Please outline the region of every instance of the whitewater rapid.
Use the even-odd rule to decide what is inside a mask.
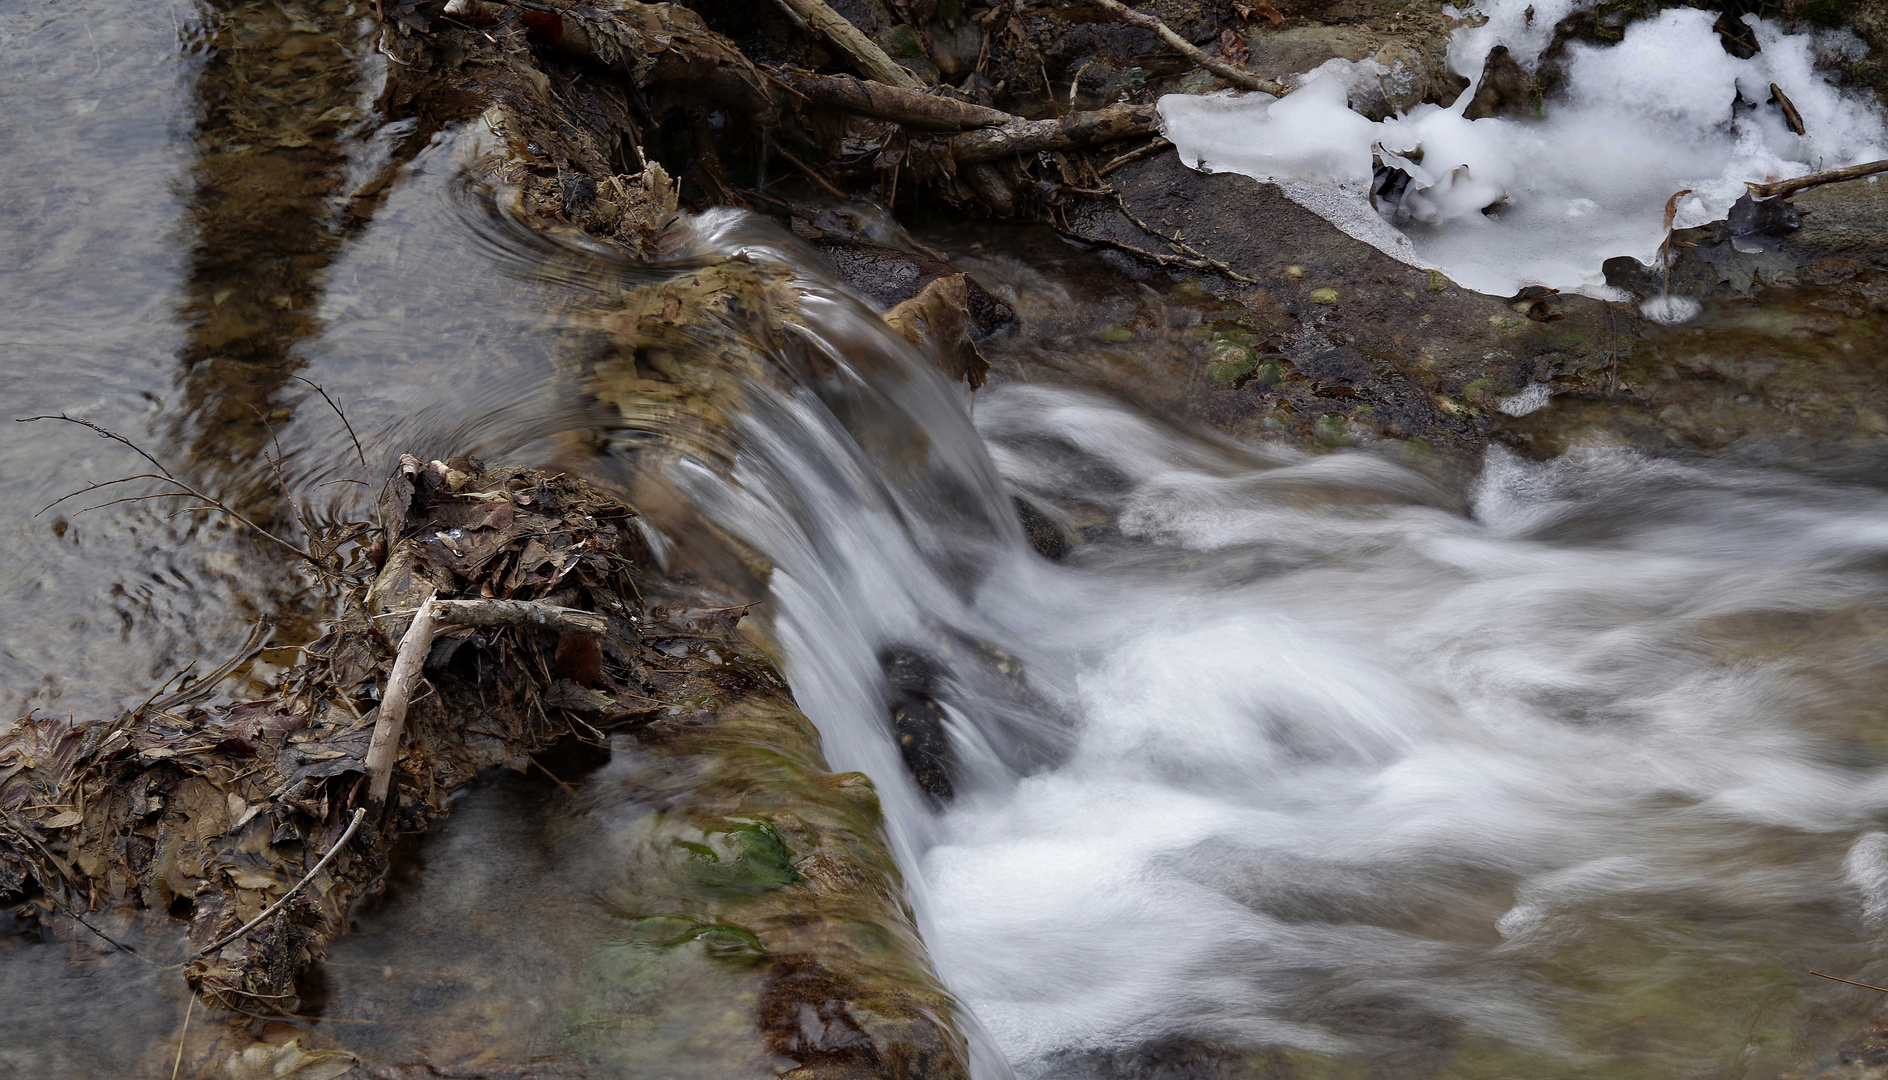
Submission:
[[[1726,1055],[1779,1066],[1840,1013],[1808,968],[1869,974],[1888,897],[1888,761],[1872,729],[1888,600],[1888,500],[1865,467],[1843,472],[1755,460],[1661,460],[1598,444],[1542,464],[1492,449],[1474,485],[1457,492],[1364,451],[1315,455],[1179,430],[1080,389],[1008,384],[968,399],[845,292],[802,264],[807,336],[832,362],[830,375],[760,401],[736,426],[742,453],[732,476],[683,466],[678,483],[697,507],[771,560],[773,627],[796,698],[821,730],[832,767],[872,775],[938,969],[973,1014],[984,1076],[1143,1076],[1138,1056],[1292,1054],[1433,1064],[1434,1056],[1499,1075],[1669,1074]],[[956,797],[939,806],[912,783],[887,723],[887,650],[920,653],[939,669]],[[732,214],[702,220],[705,248],[791,262],[792,245]],[[1013,514],[1020,495],[1075,542],[1060,563],[1032,552]],[[1645,1046],[1621,1049],[1619,1023],[1645,1027]]]

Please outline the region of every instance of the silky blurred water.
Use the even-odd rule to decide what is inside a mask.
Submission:
[[[749,416],[735,486],[698,474],[697,503],[775,560],[776,626],[797,698],[822,728],[832,762],[879,780],[939,968],[1021,1076],[1288,1075],[1766,1076],[1820,1054],[1878,1003],[1807,972],[1877,978],[1888,788],[1880,699],[1888,505],[1872,458],[1812,469],[1777,460],[1656,460],[1599,444],[1544,464],[1492,450],[1473,489],[1457,494],[1377,457],[1246,446],[1167,427],[1117,402],[1075,390],[1012,384],[979,394],[974,413],[925,400],[917,373],[856,377],[878,396],[815,386]],[[942,667],[957,797],[936,810],[904,774],[885,719],[884,653],[915,649]],[[992,508],[1022,493],[1078,541],[1061,564],[1039,558]],[[895,431],[902,422],[927,449],[922,481],[888,479],[848,430]],[[836,310],[822,321],[833,356],[873,355],[883,335]],[[766,246],[729,228],[727,242],[751,253]]]

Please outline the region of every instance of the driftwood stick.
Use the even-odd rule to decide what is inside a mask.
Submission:
[[[439,631],[450,626],[500,626],[523,625],[599,637],[607,627],[606,617],[597,613],[528,601],[494,599],[444,600],[429,598],[421,604],[401,640],[376,721],[365,762],[368,781],[367,806],[377,814],[385,806],[391,786],[392,772],[403,733],[406,714],[421,675],[426,658]]]
[[[599,613],[529,601],[497,599],[473,599],[469,600],[432,600],[437,619],[442,625],[490,627],[516,625],[530,625],[545,629],[600,637],[607,628],[607,617]]]
[[[911,128],[930,130],[961,130],[1021,122],[1021,118],[1003,111],[931,93],[843,76],[827,76],[783,68],[772,72],[777,79],[812,105],[896,122]]]
[[[960,165],[994,160],[1014,154],[1067,149],[1075,146],[1111,142],[1155,132],[1158,119],[1154,107],[1150,105],[1116,104],[1097,111],[1075,113],[1060,118],[1021,122],[967,132],[951,137],[947,143],[953,158]]]
[[[1170,46],[1201,67],[1243,89],[1264,92],[1280,96],[1288,92],[1289,88],[1272,80],[1264,79],[1215,58],[1193,45],[1157,18],[1139,11],[1115,0],[1090,0],[1131,25],[1153,31]]]
[[[1859,178],[1888,171],[1888,159],[1810,174],[1800,177],[1764,184],[1746,183],[1747,188],[1752,196],[1758,198],[1769,198],[1789,194],[1815,186]]]
[[[400,642],[385,694],[379,708],[365,763],[368,780],[367,805],[377,816],[386,804],[394,762],[397,756],[409,702],[440,624],[434,600],[430,598],[422,603]]]
[[[922,90],[925,84],[907,69],[895,63],[880,47],[822,0],[778,0],[779,4],[797,21],[823,36],[849,57],[862,73],[874,82],[914,90]]]

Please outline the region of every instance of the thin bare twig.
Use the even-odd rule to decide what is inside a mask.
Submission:
[[[1231,280],[1245,284],[1257,284],[1256,280],[1235,271],[1227,263],[1212,258],[1176,237],[1169,236],[1151,227],[1132,212],[1128,207],[1125,200],[1117,192],[1115,199],[1125,217],[1141,230],[1166,242],[1177,252],[1196,260],[1205,267],[1209,267]]]
[[[820,187],[841,200],[849,198],[846,194],[819,174],[816,170],[776,143],[772,143],[773,150]]]
[[[192,992],[188,997],[186,1013],[180,1034],[180,1038],[176,1056],[174,1060],[172,1076],[171,1080],[177,1080],[180,1072],[181,1060],[186,1046],[188,1029],[193,1012],[196,999],[196,995]]]
[[[179,497],[186,494],[200,500],[210,508],[222,513],[301,557],[322,573],[332,573],[311,552],[281,537],[257,524],[222,501],[195,488],[176,477],[157,459],[126,437],[93,422],[62,414],[19,418],[17,422],[32,422],[40,420],[59,420],[88,428],[103,437],[125,445],[155,466],[162,475],[142,474],[87,486],[62,497],[42,509],[40,513],[85,492],[133,479],[154,479],[170,484],[178,490],[166,494],[173,497]],[[79,511],[81,513],[126,501],[136,501],[164,496],[156,495],[116,500]]]
[[[1052,226],[1057,233],[1078,242],[1106,247],[1165,266],[1181,266],[1197,269],[1220,271],[1221,265],[1209,260],[1159,253],[1109,238],[1088,235],[1072,229],[1059,226]]]
[[[1164,136],[1155,136],[1151,141],[1142,146],[1124,153],[1109,161],[1098,170],[1098,176],[1105,177],[1120,168],[1134,161],[1139,160],[1172,145]]]
[[[288,501],[297,521],[301,526],[305,535],[314,538],[315,530],[308,516],[293,491],[282,468],[285,455],[274,428],[259,408],[252,403],[247,406],[254,412],[267,433],[275,451],[272,458],[267,447],[263,448],[262,456],[269,465],[283,495]]]
[[[1278,96],[1288,93],[1290,88],[1272,80],[1262,78],[1218,60],[1193,45],[1157,18],[1139,11],[1115,0],[1089,0],[1131,25],[1153,31],[1171,47],[1201,67],[1243,89],[1268,93]]]
[[[1826,979],[1888,994],[1888,988],[1881,987],[1839,978],[1810,970],[1809,974]]]
[[[47,414],[20,418],[16,418],[16,422],[30,423],[40,420],[55,419],[79,425],[92,430],[103,438],[121,443],[134,451],[147,460],[167,478],[176,479],[163,464],[123,435],[113,432],[94,422],[60,413],[56,415]]]
[[[356,808],[349,826],[317,863],[278,900],[241,927],[210,945],[198,951],[195,955],[199,957],[211,954],[255,928],[289,901],[317,874],[324,868],[352,837],[365,817],[366,808]]]
[[[374,478],[366,460],[361,442],[344,412],[321,385],[301,375],[292,376],[314,389],[324,400],[342,423],[356,452],[358,462],[362,470],[362,484],[371,487]]]

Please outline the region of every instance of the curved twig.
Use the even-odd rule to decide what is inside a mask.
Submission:
[[[197,958],[211,954],[255,928],[289,901],[318,873],[323,869],[352,837],[365,817],[366,808],[356,808],[351,822],[342,835],[310,870],[278,900],[241,927],[196,953]]]
[[[17,422],[31,422],[39,420],[59,420],[85,427],[105,438],[125,445],[154,465],[162,475],[141,474],[86,486],[54,501],[38,513],[43,513],[62,502],[91,490],[135,479],[154,479],[170,484],[178,490],[157,495],[129,497],[85,508],[81,513],[122,502],[139,501],[147,498],[193,496],[208,505],[203,509],[212,509],[222,513],[301,557],[322,573],[333,573],[309,551],[260,526],[219,499],[200,491],[179,479],[154,457],[126,437],[93,422],[61,413],[18,418]]]

